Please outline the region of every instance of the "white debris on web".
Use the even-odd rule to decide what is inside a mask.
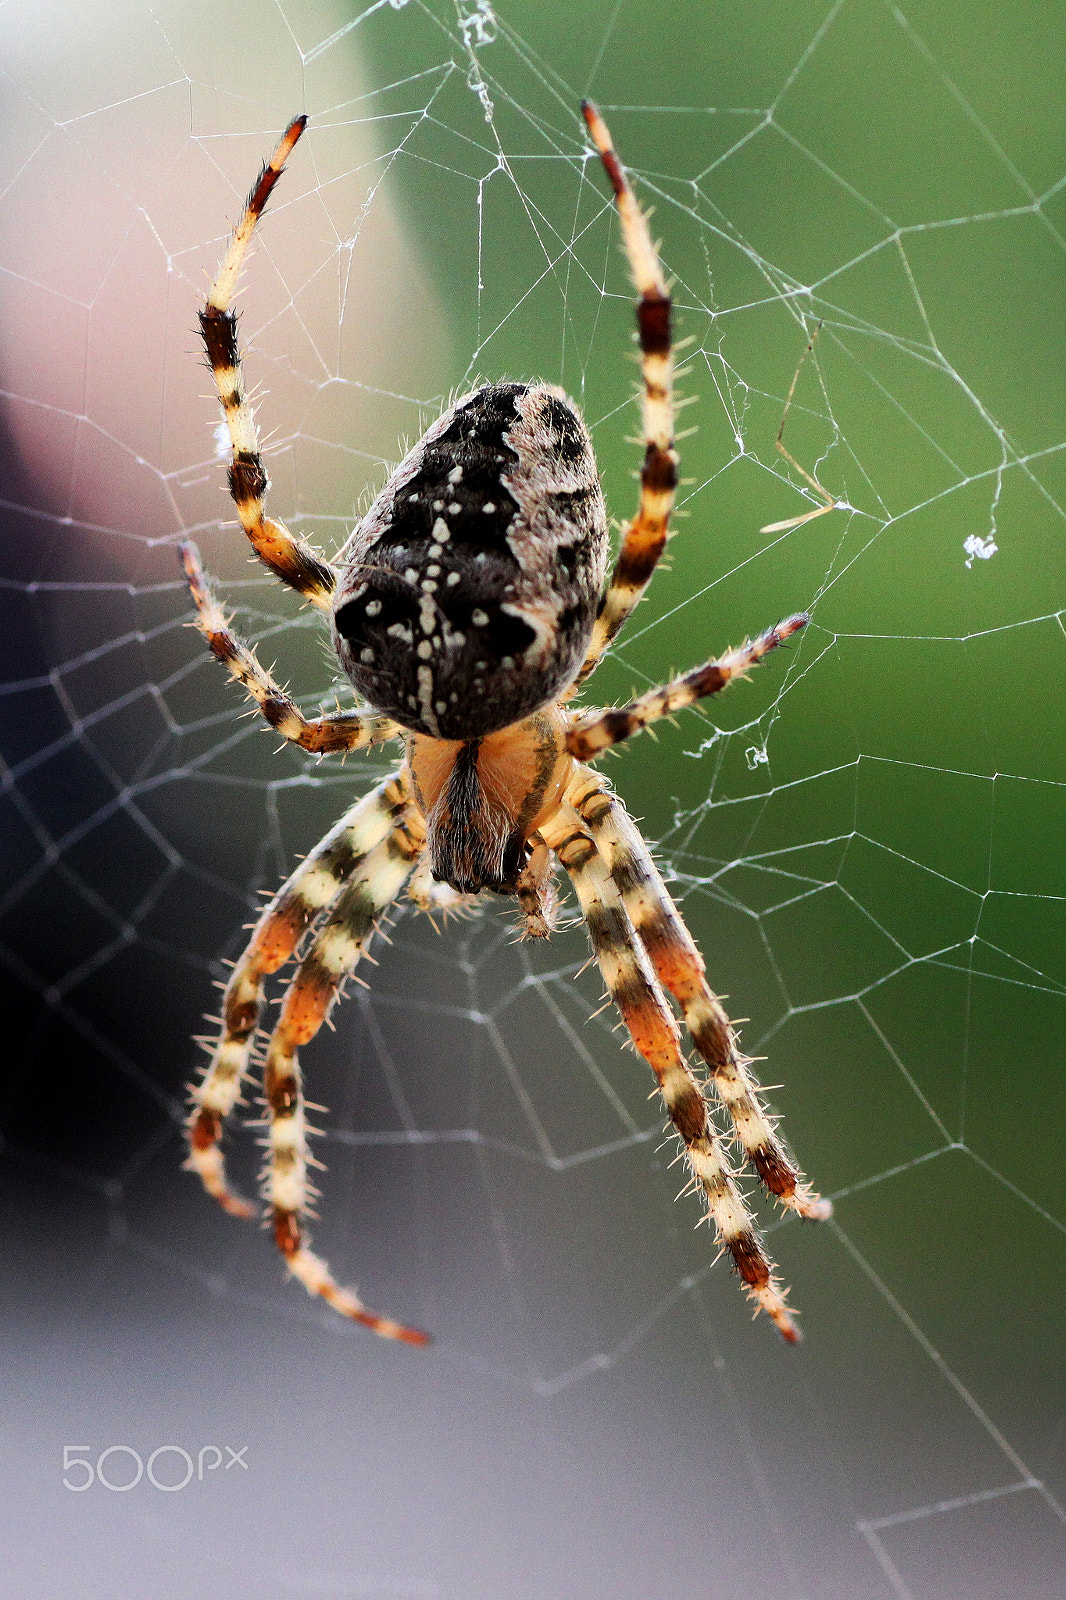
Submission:
[[[983,538],[975,534],[971,534],[964,541],[963,548],[967,557],[965,564],[967,568],[972,568],[975,559],[988,560],[999,550],[993,533]]]
[[[499,25],[490,0],[477,0],[473,10],[465,13],[460,13],[459,24],[464,44],[467,48],[476,49],[494,43],[498,35]]]
[[[466,12],[460,11],[458,21],[463,44],[470,56],[470,62],[467,74],[467,86],[477,97],[481,105],[486,123],[492,125],[495,114],[495,107],[474,52],[494,43],[498,38],[499,24],[490,0],[477,0],[474,9]]]

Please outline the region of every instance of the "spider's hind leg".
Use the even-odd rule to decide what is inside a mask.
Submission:
[[[288,157],[304,129],[307,118],[301,115],[292,121],[252,187],[200,316],[201,331],[232,447],[228,484],[242,525],[257,555],[272,572],[313,604],[328,611],[336,581],[336,571],[305,542],[293,536],[283,524],[265,516],[264,500],[269,484],[261,458],[253,412],[245,394],[235,312],[231,308],[239,271],[259,220]]]
[[[678,458],[674,443],[673,361],[670,292],[646,221],[613,146],[609,131],[595,107],[583,101],[583,115],[615,194],[623,243],[637,295],[636,316],[643,387],[641,416],[645,447],[637,511],[625,529],[618,557],[601,604],[589,645],[575,688],[589,676],[644,594],[665,546],[678,483]]]
[[[750,1061],[738,1048],[734,1031],[722,1004],[707,983],[703,959],[669,893],[648,848],[631,818],[598,775],[586,769],[578,774],[567,795],[592,834],[658,978],[682,1008],[686,1026],[699,1053],[710,1070],[713,1088],[730,1116],[738,1142],[769,1193],[784,1206],[807,1218],[822,1220],[831,1215],[831,1203],[816,1195],[800,1176],[760,1102],[757,1086],[749,1073]]]
[[[185,1166],[198,1173],[206,1190],[232,1215],[253,1216],[256,1208],[229,1188],[220,1143],[224,1123],[236,1105],[249,1069],[251,1048],[262,1012],[264,980],[291,959],[311,922],[332,905],[359,862],[387,836],[406,805],[406,793],[395,778],[390,778],[350,809],[296,869],[261,914],[250,941],[234,967],[224,992],[222,1011],[223,1026],[201,1080],[192,1091],[192,1107],[188,1121],[189,1156]]]

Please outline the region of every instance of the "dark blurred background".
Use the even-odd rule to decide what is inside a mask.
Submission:
[[[1039,5],[637,4],[627,0],[236,4],[52,2],[0,12],[0,410],[3,1090],[6,1593],[58,1600],[120,1594],[543,1600],[758,1593],[798,1600],[1050,1600],[1066,1589],[1062,1171],[1066,770],[1063,751],[1066,480],[1063,21]],[[592,692],[609,704],[803,607],[812,625],[744,686],[611,758],[607,769],[658,853],[764,1079],[804,1168],[837,1205],[833,1224],[800,1227],[760,1211],[807,1336],[790,1350],[748,1308],[681,1186],[642,1063],[623,1049],[577,926],[530,950],[502,905],[445,931],[404,913],[305,1064],[327,1166],[316,1243],[372,1305],[434,1329],[430,1352],[394,1348],[344,1324],[285,1282],[266,1235],[216,1213],[181,1169],[180,1119],[202,1016],[255,908],[388,758],[312,763],[259,729],[192,632],[173,547],[194,534],[238,621],[309,709],[332,702],[335,675],[320,626],[251,565],[230,516],[195,314],[249,182],[292,113],[311,115],[245,275],[240,304],[278,516],[333,551],[387,471],[454,390],[503,375],[560,381],[585,408],[615,517],[635,499],[630,296],[607,190],[576,111],[582,93],[599,100],[663,244],[687,349],[683,511],[667,565]],[[807,510],[805,483],[773,450],[797,362],[820,324],[787,421],[788,449],[844,506],[785,533],[757,531]],[[247,1189],[259,1160],[249,1113],[229,1147]]]

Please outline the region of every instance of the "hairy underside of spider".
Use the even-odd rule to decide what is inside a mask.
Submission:
[[[308,719],[231,628],[190,543],[181,548],[200,628],[212,650],[278,733],[310,752],[346,752],[397,738],[406,742],[405,760],[395,773],[354,804],[293,872],[263,912],[225,987],[221,1023],[189,1117],[189,1165],[228,1212],[249,1216],[255,1209],[228,1185],[219,1140],[253,1067],[261,1071],[269,1132],[263,1192],[275,1238],[293,1276],[339,1311],[386,1337],[422,1345],[428,1335],[367,1309],[308,1247],[304,1225],[310,1202],[308,1131],[299,1052],[318,1032],[387,911],[404,891],[423,910],[462,908],[483,891],[517,898],[526,936],[546,937],[553,924],[559,866],[573,885],[604,980],[638,1052],[650,1066],[708,1216],[750,1295],[789,1341],[799,1338],[794,1316],[737,1183],[710,1108],[720,1105],[740,1153],[778,1203],[806,1218],[825,1217],[831,1208],[806,1185],[772,1124],[729,1019],[706,979],[703,961],[639,832],[610,787],[588,763],[641,728],[724,688],[807,623],[802,613],[618,709],[576,707],[573,699],[642,597],[665,544],[677,484],[670,297],[655,247],[601,117],[586,103],[585,122],[611,183],[636,294],[645,449],[638,501],[610,573],[607,517],[591,442],[578,410],[560,389],[545,383],[498,382],[458,398],[405,457],[332,563],[264,513],[268,483],[243,382],[232,300],[238,271],[268,197],[307,120],[293,121],[252,189],[200,318],[203,336],[232,444],[229,487],[252,548],[273,573],[330,617],[334,648],[361,701],[359,709]],[[291,961],[296,966],[272,1032],[260,1034],[266,980]],[[703,1067],[695,1072],[682,1045],[681,1023]],[[808,476],[823,501],[808,517],[832,508],[832,499]]]

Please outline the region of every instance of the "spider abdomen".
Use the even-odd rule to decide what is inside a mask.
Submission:
[[[606,513],[589,436],[576,410],[561,390],[545,384],[502,383],[485,386],[457,401],[408,453],[349,540],[334,603],[334,641],[342,666],[366,702],[415,732],[446,739],[475,739],[509,726],[552,701],[576,675],[587,649],[605,577],[608,545]]]

